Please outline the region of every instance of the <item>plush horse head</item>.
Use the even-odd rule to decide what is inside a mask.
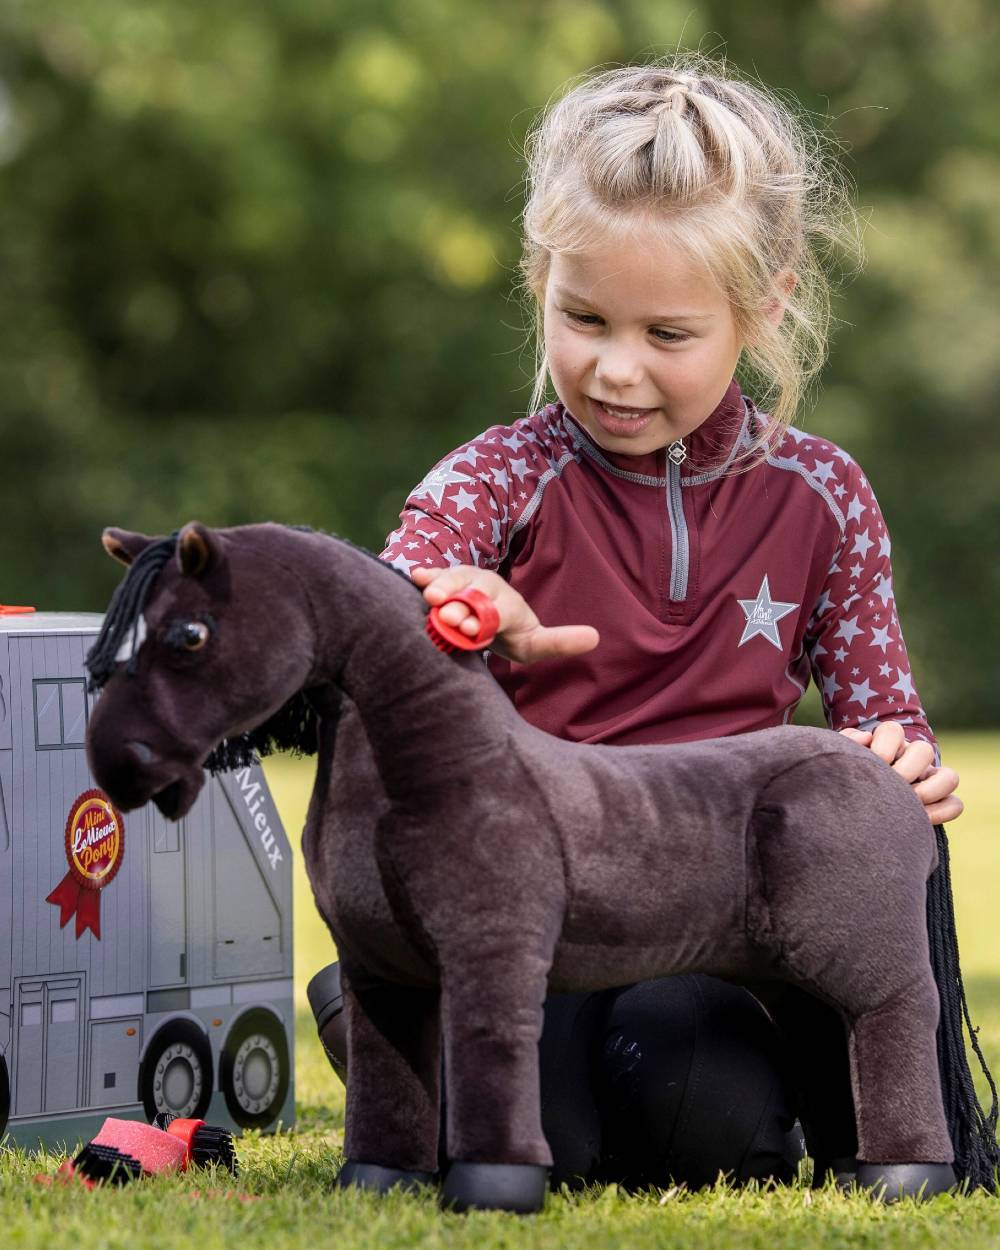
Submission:
[[[152,799],[166,816],[177,819],[191,808],[204,781],[204,764],[248,762],[253,751],[276,746],[310,750],[315,727],[308,704],[298,695],[309,682],[315,648],[315,632],[299,580],[265,539],[232,544],[225,534],[192,522],[169,538],[152,538],[116,529],[106,529],[102,541],[109,554],[129,567],[128,576],[118,589],[101,634],[88,659],[92,687],[102,687],[117,670],[124,677],[107,685],[93,713],[88,741],[91,766],[101,785],[125,811]],[[246,612],[257,605],[258,628],[246,628]]]
[[[985,1116],[976,1101],[962,1045],[962,998],[945,865],[934,873],[935,837],[911,788],[871,752],[830,731],[788,726],[728,739],[666,746],[604,746],[564,742],[524,722],[474,653],[443,654],[427,634],[423,596],[404,576],[343,540],[272,524],[210,532],[194,522],[166,540],[108,530],[104,546],[130,566],[87,663],[93,683],[104,688],[88,727],[88,754],[95,777],[124,809],[152,798],[168,816],[186,812],[202,784],[202,766],[223,767],[279,745],[318,751],[317,781],[302,842],[317,904],[337,941],[345,976],[349,1070],[344,1184],[378,1188],[430,1178],[437,1165],[442,1057],[448,1106],[446,1203],[537,1210],[551,1156],[540,1126],[537,1045],[546,990],[596,989],[684,971],[709,972],[777,991],[774,1010],[794,1050],[810,1045],[801,1020],[786,1004],[806,992],[836,1007],[849,1037],[857,1141],[838,1141],[819,1111],[803,1126],[817,1168],[856,1149],[858,1182],[909,1194],[941,1192],[958,1177],[989,1185],[997,1163],[996,1106]],[[801,1106],[826,1107],[828,1073],[818,1072]],[[928,943],[928,876],[937,902]]]

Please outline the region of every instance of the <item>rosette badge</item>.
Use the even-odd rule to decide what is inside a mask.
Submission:
[[[65,829],[65,851],[70,871],[47,897],[46,901],[60,907],[60,926],[64,927],[72,916],[76,916],[75,935],[78,940],[88,927],[92,930],[96,938],[100,939],[100,893],[117,874],[124,856],[124,824],[121,814],[102,791],[94,789],[82,793],[71,806]]]

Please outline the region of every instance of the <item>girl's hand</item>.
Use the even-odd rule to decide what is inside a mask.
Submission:
[[[494,572],[465,564],[446,569],[414,567],[411,574],[412,581],[423,590],[425,600],[432,606],[438,605],[450,595],[471,585],[494,601],[500,616],[498,632],[490,649],[506,659],[528,665],[542,659],[584,654],[598,645],[599,635],[596,629],[586,625],[549,627],[543,626],[522,595]],[[444,622],[472,636],[477,632],[477,620],[466,604],[450,603],[439,613]]]
[[[922,741],[907,742],[902,725],[896,722],[886,721],[878,724],[873,732],[850,728],[839,731],[862,746],[869,747],[912,784],[915,793],[920,799],[932,824],[942,824],[955,818],[964,810],[964,804],[954,793],[959,783],[959,775],[952,769],[933,765],[934,751],[929,743]]]

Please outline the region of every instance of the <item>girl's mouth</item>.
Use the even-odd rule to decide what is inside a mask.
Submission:
[[[650,423],[658,410],[654,408],[628,408],[618,405],[608,404],[590,397],[590,402],[601,427],[610,434],[621,437],[632,437],[643,431]]]

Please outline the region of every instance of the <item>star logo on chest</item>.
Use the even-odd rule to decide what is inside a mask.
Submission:
[[[771,597],[768,575],[765,574],[755,600],[737,600],[747,620],[738,646],[742,646],[756,636],[761,636],[777,648],[782,649],[778,628],[778,622],[801,605],[774,601]]]

